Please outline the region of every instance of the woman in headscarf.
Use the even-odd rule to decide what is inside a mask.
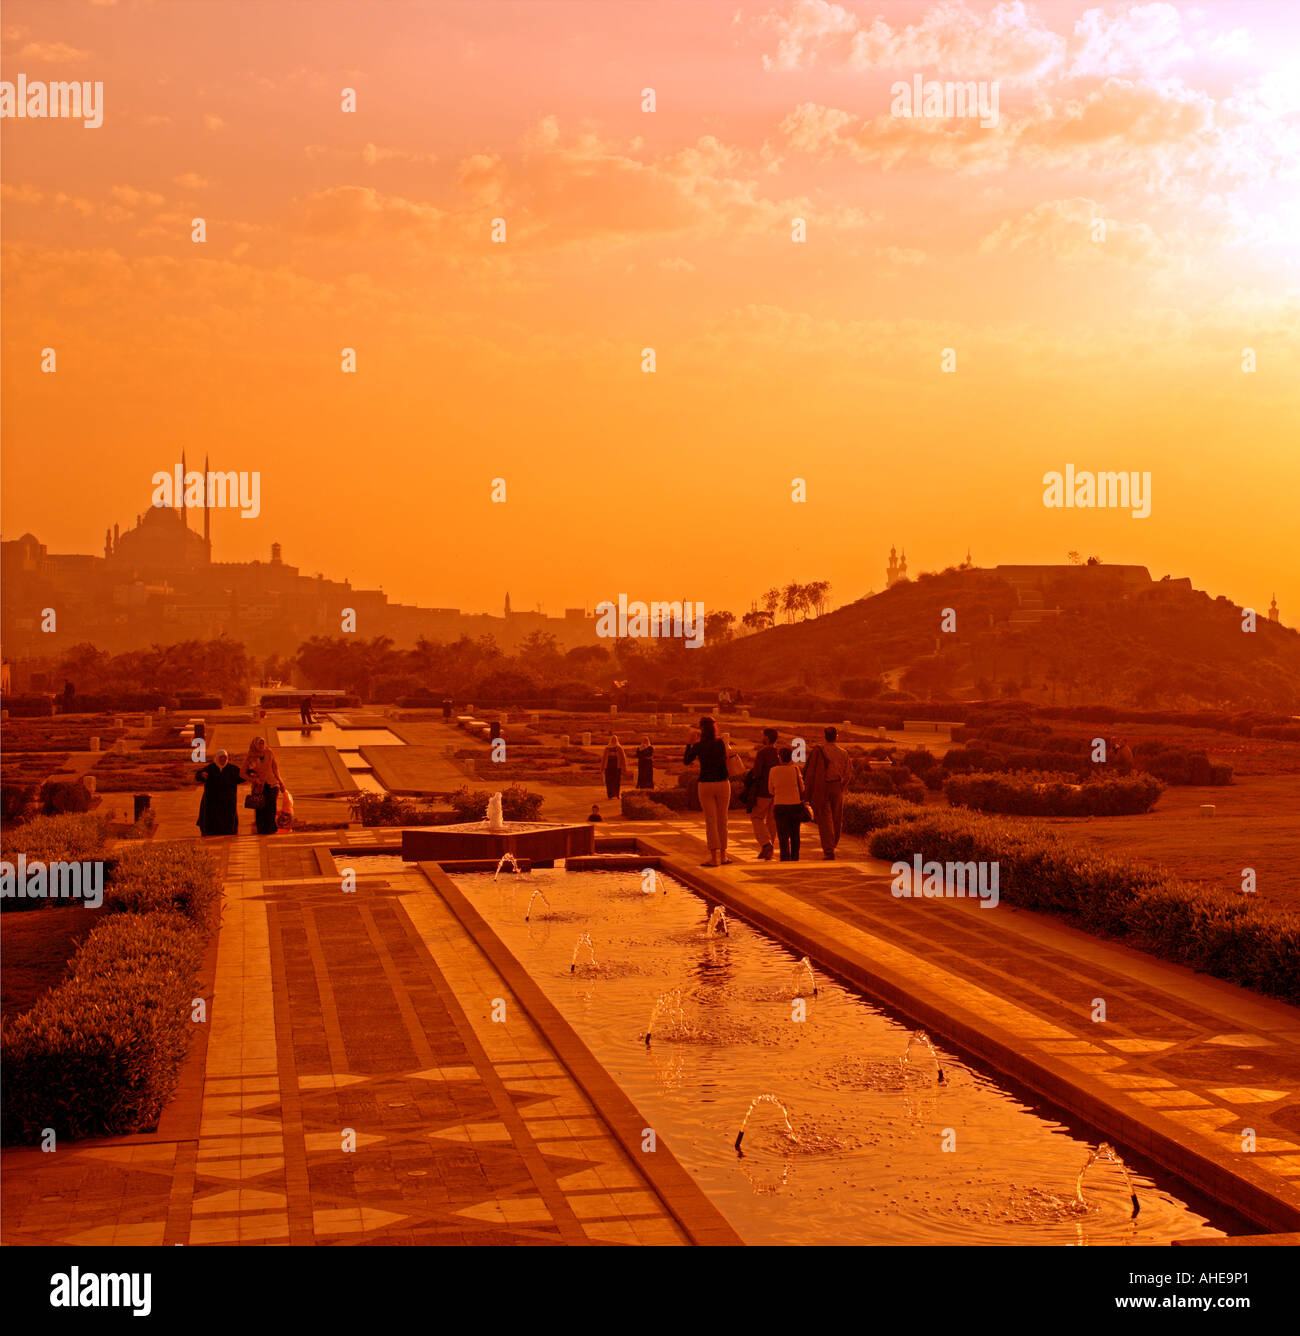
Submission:
[[[602,756],[601,768],[603,772],[608,798],[619,798],[622,781],[629,768],[626,753],[620,744],[616,735],[611,735],[607,746]]]
[[[194,779],[204,785],[197,821],[202,837],[238,834],[237,786],[245,780],[238,767],[229,763],[228,751],[221,749],[215,755],[215,759],[199,768]]]
[[[644,736],[642,745],[636,750],[637,768],[637,788],[649,790],[654,789],[653,767],[654,749],[649,736]]]
[[[274,834],[277,828],[277,806],[282,783],[275,754],[269,747],[265,738],[258,736],[252,740],[246,759],[245,774],[251,784],[251,795],[256,801],[255,816],[257,834]]]

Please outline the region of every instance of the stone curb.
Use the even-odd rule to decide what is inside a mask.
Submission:
[[[437,863],[421,862],[416,864],[517,997],[633,1163],[693,1244],[705,1246],[743,1246],[743,1241],[660,1138],[654,1154],[641,1153],[640,1145],[646,1120],[461,891]]]
[[[1028,1057],[1020,1051],[1016,1035],[996,1025],[957,1017],[945,997],[910,981],[854,948],[829,942],[796,919],[800,904],[775,888],[765,888],[763,899],[689,864],[648,838],[641,838],[645,850],[663,858],[662,869],[812,959],[815,963],[918,1022],[929,1032],[992,1067],[1097,1129],[1104,1137],[1141,1154],[1231,1210],[1270,1231],[1283,1232],[1300,1229],[1300,1191],[1248,1163],[1230,1163],[1221,1149],[1207,1140],[1047,1056]],[[789,916],[768,901],[778,897],[788,905]]]

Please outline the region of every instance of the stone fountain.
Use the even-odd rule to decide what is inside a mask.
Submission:
[[[571,824],[505,820],[502,811],[502,795],[498,791],[489,798],[485,820],[403,830],[402,858],[407,861],[491,860],[497,864],[507,853],[520,861],[527,860],[534,866],[553,866],[555,860],[595,853],[595,826],[587,822]]]

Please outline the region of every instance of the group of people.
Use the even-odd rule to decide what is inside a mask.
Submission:
[[[606,788],[607,798],[620,798],[623,783],[630,770],[627,754],[616,735],[611,735],[601,757],[600,767]],[[641,745],[634,752],[637,764],[637,777],[635,787],[639,789],[654,789],[654,748],[649,737],[645,736]]]
[[[778,746],[779,732],[770,726],[763,730],[762,741],[748,769],[734,748],[718,734],[715,721],[706,715],[684,750],[684,765],[699,764],[697,792],[704,817],[709,858],[703,866],[720,866],[734,861],[728,854],[727,814],[732,798],[732,779],[743,777],[741,797],[750,817],[761,860],[771,860],[779,849],[779,861],[799,861],[802,823],[816,822],[824,860],[833,860],[842,832],[844,797],[853,774],[853,760],[839,744],[834,726],[824,729],[824,743],[812,745],[802,767],[795,761],[792,746]]]
[[[287,799],[275,754],[263,736],[257,736],[251,742],[242,770],[230,760],[229,753],[224,749],[218,750],[212,760],[199,767],[194,779],[203,785],[197,824],[203,837],[238,834],[238,787],[246,782],[250,785],[244,805],[254,811],[257,834],[273,834],[278,829],[282,794]]]

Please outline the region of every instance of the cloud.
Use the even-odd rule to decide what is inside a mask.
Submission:
[[[211,132],[217,132],[221,130],[225,127],[225,122],[220,116],[210,113],[203,116],[202,121],[204,128]]]
[[[46,42],[32,41],[27,43],[17,52],[17,58],[32,61],[64,64],[79,63],[89,59],[90,51],[75,48],[61,41]]]
[[[362,150],[362,160],[368,166],[374,166],[379,163],[392,161],[417,163],[431,165],[437,161],[437,155],[430,153],[416,152],[393,147],[384,147],[368,142]]]
[[[1029,82],[1060,66],[1065,56],[1066,39],[1049,28],[1019,0],[1006,0],[982,14],[958,0],[942,0],[913,24],[895,27],[879,17],[868,22],[829,0],[799,0],[787,14],[767,16],[779,35],[776,55],[763,57],[766,68],[793,70],[811,66],[823,55],[831,63],[859,70],[903,70],[978,79]]]
[[[434,206],[391,195],[385,195],[372,188],[354,185],[340,185],[315,192],[306,199],[300,211],[299,229],[309,235],[345,240],[391,237],[432,238],[440,232],[446,220],[446,213]]]
[[[1184,38],[1182,16],[1172,5],[1164,3],[1129,4],[1111,15],[1100,9],[1087,9],[1075,24],[1072,62],[1069,71],[1070,77],[1123,75],[1160,76],[1176,63],[1190,60],[1195,52]]]
[[[986,252],[1027,252],[1048,254],[1056,259],[1074,262],[1119,262],[1127,265],[1154,268],[1168,262],[1168,249],[1151,227],[1141,222],[1122,223],[1106,218],[1102,206],[1089,198],[1076,197],[1045,202],[1016,218],[1007,220],[981,240],[979,250]]]
[[[208,179],[197,173],[191,171],[179,174],[173,178],[173,182],[187,190],[199,190],[208,187],[211,183]]]

